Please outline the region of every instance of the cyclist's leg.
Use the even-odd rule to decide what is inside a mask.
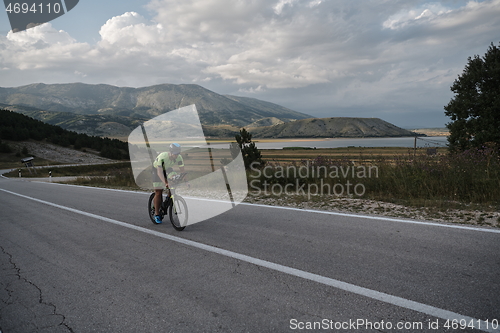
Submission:
[[[161,189],[155,189],[154,208],[155,206],[155,215],[159,215],[159,209],[162,204],[162,194],[163,190]]]

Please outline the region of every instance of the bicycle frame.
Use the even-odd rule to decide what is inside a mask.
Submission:
[[[180,184],[183,180],[187,174],[188,173],[182,173],[173,177],[177,177],[177,179],[172,179],[173,186],[170,186],[166,188],[166,197],[163,203],[167,205],[164,206],[165,211],[168,207],[168,203],[170,202],[174,202],[176,185]]]
[[[174,189],[170,188],[167,188],[166,191],[165,196],[166,194],[165,200],[162,201],[164,211],[166,212],[170,204],[170,203],[174,201],[175,193],[175,187]]]

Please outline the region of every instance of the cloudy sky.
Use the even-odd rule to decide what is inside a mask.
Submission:
[[[432,2],[413,0],[372,0],[368,1],[336,0],[81,0],[75,8],[63,16],[41,26],[12,34],[6,13],[0,13],[0,87],[14,87],[38,82],[51,83],[85,82],[137,87],[166,83],[194,83],[219,93],[258,98],[318,117],[342,116],[378,117],[405,128],[443,127],[448,120],[443,109],[453,95],[449,88],[464,68],[469,56],[483,55],[492,42],[497,45],[500,41],[500,0],[472,1],[455,0]]]

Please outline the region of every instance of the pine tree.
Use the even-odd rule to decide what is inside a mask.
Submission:
[[[477,55],[473,58],[469,57],[468,62],[462,74],[454,82],[450,89],[456,94],[445,108],[445,113],[453,121],[447,124],[450,134],[448,141],[452,151],[461,151],[475,147],[479,148],[489,143],[500,147],[500,42],[498,48],[492,42],[486,53],[482,58]]]
[[[262,158],[261,153],[252,140],[252,134],[248,132],[245,128],[241,128],[240,133],[235,136],[235,138],[240,150],[241,150],[244,162],[245,168],[248,169],[251,167],[254,168],[260,168],[264,166],[266,162]]]

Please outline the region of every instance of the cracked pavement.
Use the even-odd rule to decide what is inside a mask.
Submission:
[[[57,314],[56,305],[44,302],[42,290],[26,278],[21,273],[21,269],[17,267],[11,255],[0,246],[0,333],[15,332],[41,332],[62,333],[73,332],[73,330],[64,323],[65,317],[61,314]]]

